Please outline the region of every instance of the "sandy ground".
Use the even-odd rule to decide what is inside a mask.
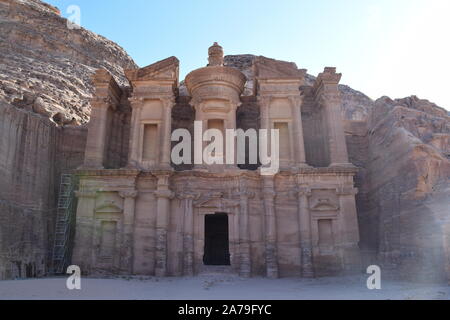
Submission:
[[[361,276],[356,276],[340,278],[302,279],[291,278],[274,280],[261,278],[242,279],[236,276],[226,275],[206,275],[190,278],[171,278],[129,277],[106,279],[82,278],[81,283],[82,289],[70,291],[66,287],[66,278],[49,278],[29,280],[0,281],[0,300],[23,299],[41,299],[76,300],[80,299],[147,300],[190,300],[194,299],[209,300],[223,299],[228,300],[303,300],[318,299],[322,300],[335,299],[393,300],[432,299],[446,300],[450,299],[450,287],[445,285],[418,284],[390,281],[382,281],[382,290],[368,290],[366,284],[367,277]]]

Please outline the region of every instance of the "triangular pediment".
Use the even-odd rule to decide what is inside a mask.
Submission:
[[[201,197],[195,202],[195,206],[198,207],[212,207],[217,206],[218,202],[219,204],[220,202],[223,197],[223,193],[221,192],[213,192],[206,194]]]
[[[135,81],[158,80],[167,80],[178,81],[179,69],[179,60],[175,57],[170,57],[140,69],[128,70],[124,71],[129,81]]]
[[[223,210],[229,208],[235,207],[239,205],[239,202],[235,200],[225,198],[223,193],[221,192],[213,192],[204,196],[199,199],[194,203],[195,207],[200,208],[209,208],[217,210]]]
[[[101,206],[96,207],[95,212],[98,213],[120,213],[124,210],[118,205],[117,205],[115,201],[105,201],[105,202],[100,205]]]
[[[312,207],[311,209],[317,211],[335,211],[339,210],[339,206],[338,206],[333,203],[328,199],[319,199]]]
[[[258,79],[299,79],[304,77],[307,71],[303,69],[298,69],[295,63],[291,62],[281,61],[260,56],[254,60],[254,67],[255,77]]]

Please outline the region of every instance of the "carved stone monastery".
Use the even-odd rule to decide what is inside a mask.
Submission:
[[[106,71],[98,70],[94,77],[96,89],[83,167],[78,169],[79,183],[75,241],[73,250],[72,263],[80,266],[83,273],[124,274],[171,276],[195,275],[214,270],[235,273],[245,277],[256,275],[271,277],[298,276],[307,277],[342,274],[360,270],[359,232],[355,202],[354,176],[357,170],[349,161],[340,110],[341,104],[338,87],[341,76],[334,68],[325,68],[312,86],[305,85],[306,70],[297,68],[294,64],[258,57],[253,64],[255,79],[250,92],[245,93],[247,77],[238,70],[223,65],[223,50],[216,42],[209,50],[209,66],[191,72],[183,82],[179,83],[179,61],[172,57],[141,69],[125,71],[132,89],[121,89]],[[280,171],[275,175],[263,175],[258,165],[174,165],[171,161],[172,142],[171,135],[176,128],[187,128],[194,135],[194,120],[202,121],[204,129],[279,129]]]

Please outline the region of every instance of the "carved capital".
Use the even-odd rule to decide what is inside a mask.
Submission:
[[[288,96],[288,99],[293,107],[297,107],[295,108],[301,107],[301,106],[303,102],[304,97],[300,95],[295,95],[297,96]]]
[[[144,98],[140,97],[131,97],[128,99],[133,109],[142,107],[143,106]]]
[[[271,96],[258,96],[257,99],[257,101],[261,108],[262,107],[268,107],[272,101],[273,97]]]
[[[160,99],[163,104],[164,108],[172,109],[174,107],[175,103],[176,102],[174,97],[173,96],[171,97],[164,97],[160,98]]]
[[[336,194],[339,195],[354,195],[358,194],[359,190],[358,189],[353,187],[354,186],[343,186],[336,188]]]
[[[172,191],[168,190],[156,190],[155,193],[154,193],[157,198],[163,198],[172,199],[176,196],[175,195]]]
[[[233,196],[237,197],[250,199],[255,197],[255,193],[247,190],[243,190],[234,193]]]
[[[277,193],[273,190],[263,190],[262,195],[264,200],[265,199],[272,199],[272,200],[276,197]]]
[[[111,108],[115,109],[116,106],[115,103],[111,97],[94,97],[91,101],[91,103],[92,107],[97,108]]]
[[[173,173],[174,172],[168,171],[161,171],[153,174],[158,178],[158,180],[157,185],[158,183],[158,187],[163,186],[169,186],[169,180]]]
[[[307,187],[299,187],[296,191],[298,196],[305,196],[309,197],[312,195],[312,191],[311,188]]]
[[[133,199],[137,197],[138,193],[136,190],[129,190],[125,191],[121,191],[119,192],[119,196],[123,198],[133,198]]]
[[[318,101],[320,105],[325,107],[329,105],[339,104],[341,102],[341,98],[339,93],[337,92],[323,92],[325,93],[321,94]]]

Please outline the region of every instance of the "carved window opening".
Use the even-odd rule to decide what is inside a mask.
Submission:
[[[332,219],[320,219],[318,221],[319,243],[320,252],[323,253],[331,253],[333,250],[334,243],[334,239],[332,225]]]
[[[114,251],[116,243],[116,239],[117,221],[101,221],[101,228],[100,251],[100,257],[105,259],[112,259],[114,255]]]
[[[279,155],[280,159],[287,160],[291,159],[290,140],[289,126],[287,122],[275,122],[274,125],[274,129],[278,129],[279,131]]]
[[[158,150],[157,151],[158,143],[158,125],[156,124],[145,124],[144,126],[143,143],[143,160],[150,161],[155,161],[157,160]]]
[[[208,129],[215,129],[219,130],[222,134],[223,142],[223,148],[225,148],[225,137],[224,120],[222,119],[212,119],[208,120]],[[223,153],[213,152],[212,155],[214,157],[223,157]]]

